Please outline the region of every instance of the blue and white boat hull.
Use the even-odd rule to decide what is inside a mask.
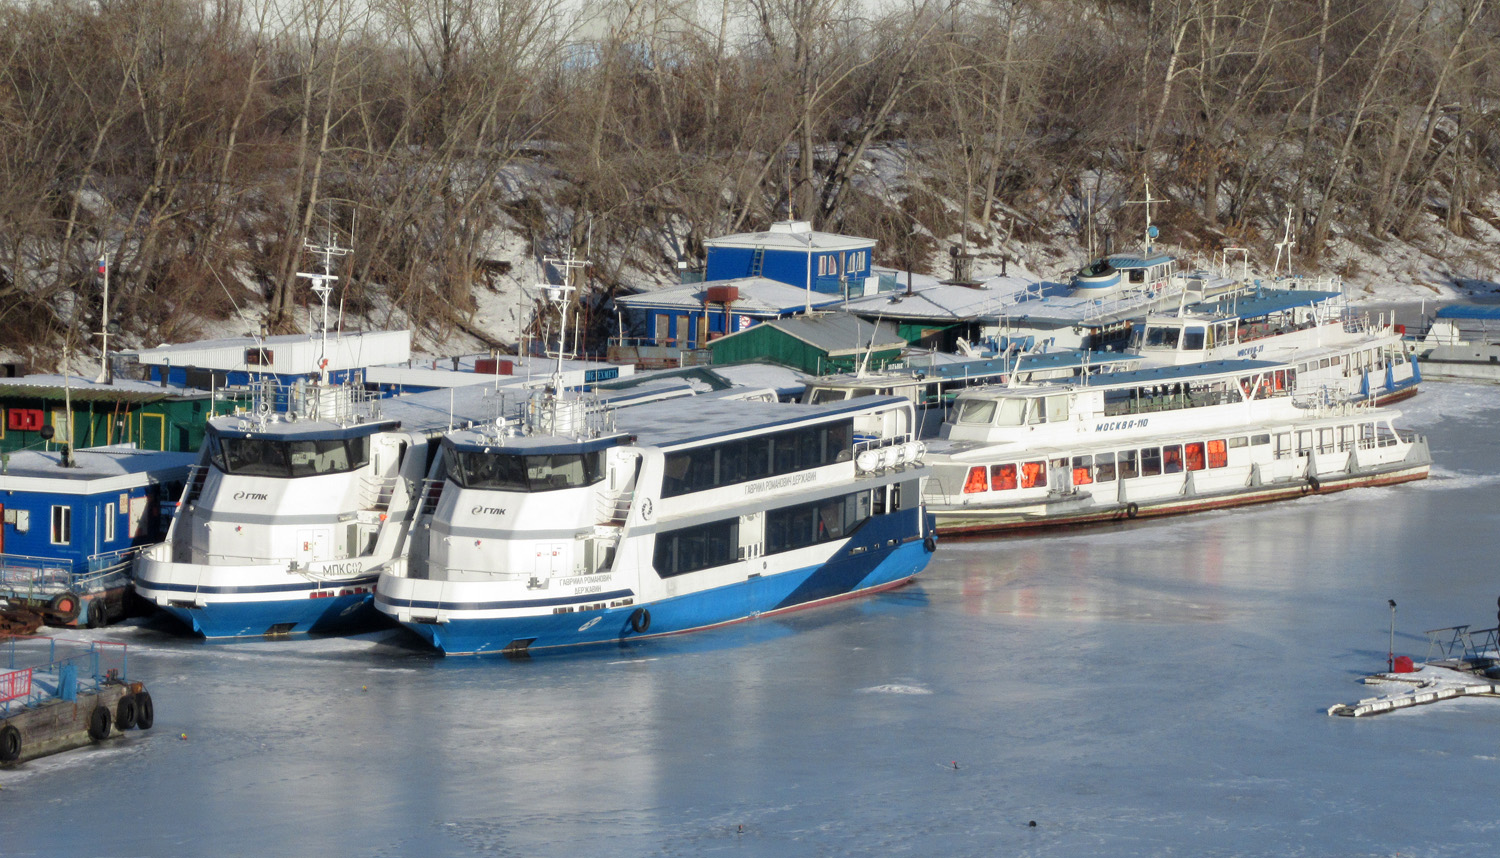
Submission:
[[[665,598],[641,598],[633,587],[576,597],[550,600],[507,600],[479,603],[408,598],[408,579],[383,575],[376,594],[376,605],[445,654],[520,653],[543,649],[616,642],[683,633],[832,602],[899,586],[923,571],[935,547],[920,510],[912,509],[881,516],[866,523],[823,562]]]

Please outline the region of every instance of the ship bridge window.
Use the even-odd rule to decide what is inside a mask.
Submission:
[[[996,401],[988,399],[968,399],[960,401],[956,419],[958,423],[967,424],[990,424],[993,420],[996,408]]]
[[[1182,343],[1185,350],[1202,350],[1205,346],[1205,329],[1201,328],[1190,328],[1185,330]]]
[[[1138,269],[1131,269],[1128,273],[1128,278],[1130,283],[1141,283],[1145,282],[1145,277],[1146,273],[1145,269],[1136,268]]]
[[[811,404],[821,404],[841,401],[850,398],[850,391],[845,388],[816,388],[810,391],[810,396],[808,400]]]
[[[1145,340],[1145,347],[1154,348],[1177,349],[1181,330],[1173,326],[1152,326],[1147,328]]]
[[[581,487],[594,484],[604,479],[603,452],[540,454],[491,453],[451,450],[445,459],[448,478],[464,488],[521,492],[540,492]]]
[[[364,467],[369,461],[369,436],[345,439],[303,440],[281,440],[270,438],[226,438],[210,433],[208,437],[210,460],[223,473],[241,476],[259,476],[277,478],[290,478],[345,473]]]

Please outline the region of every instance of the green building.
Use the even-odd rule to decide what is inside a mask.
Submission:
[[[767,361],[815,375],[856,370],[862,363],[868,369],[879,369],[901,357],[907,343],[890,325],[868,322],[848,313],[824,313],[771,320],[709,342],[714,365]]]
[[[72,443],[75,448],[131,443],[141,450],[196,452],[203,442],[205,424],[210,415],[234,412],[238,403],[208,391],[128,380],[100,383],[77,377],[29,376],[0,380],[0,453],[22,449],[59,450],[67,436],[68,412],[72,412]]]

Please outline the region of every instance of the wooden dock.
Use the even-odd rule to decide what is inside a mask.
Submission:
[[[133,728],[149,729],[154,721],[154,704],[141,682],[106,684],[96,692],[78,694],[75,700],[54,699],[40,706],[25,709],[0,722],[0,765],[14,765],[33,759],[105,741]]]

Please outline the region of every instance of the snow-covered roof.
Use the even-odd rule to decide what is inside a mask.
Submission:
[[[319,361],[323,354],[323,337],[321,333],[263,337],[236,337],[177,344],[164,344],[153,349],[130,350],[121,353],[134,356],[142,365],[170,365],[229,371],[260,370],[273,373],[304,374],[320,371]],[[341,370],[371,365],[403,362],[409,359],[411,352],[411,331],[399,331],[329,332],[327,342],[328,370]],[[247,364],[247,354],[256,349],[264,350],[268,363],[253,365]]]
[[[1015,303],[1015,296],[1030,285],[1028,281],[1014,277],[996,277],[982,283],[977,287],[931,281],[923,285],[914,284],[910,295],[904,290],[880,293],[849,301],[846,310],[866,317],[879,317],[954,322],[997,315],[1007,303]]]
[[[728,306],[731,312],[752,315],[772,316],[801,311],[806,307],[809,297],[809,290],[758,276],[679,285],[634,295],[618,296],[614,300],[617,305],[629,309],[700,309],[705,305],[709,287],[737,287],[739,297]],[[837,305],[842,302],[842,296],[812,291],[811,300],[814,309]],[[723,305],[712,304],[716,310]]]
[[[504,387],[547,382],[558,367],[556,358],[521,356],[501,356],[496,359],[496,369],[504,370],[509,363],[508,372],[479,372],[477,366],[480,356],[464,356],[456,359],[459,367],[454,370],[452,358],[389,366],[374,366],[366,369],[364,376],[366,382],[372,384],[433,388],[447,388],[490,384]],[[629,376],[635,372],[634,366],[584,360],[563,360],[562,377],[565,386],[574,387],[589,383],[606,374],[611,378]]]
[[[9,453],[0,478],[0,491],[46,491],[69,494],[89,494],[126,489],[165,479],[182,477],[199,456],[197,452],[180,453],[141,450],[129,445],[114,445],[74,450],[74,467],[62,467],[62,451],[23,450]]]
[[[806,251],[810,248],[815,251],[854,250],[873,248],[877,240],[815,231],[807,221],[781,221],[772,223],[768,231],[736,234],[704,240],[705,247],[746,248],[762,248],[784,250]]]

